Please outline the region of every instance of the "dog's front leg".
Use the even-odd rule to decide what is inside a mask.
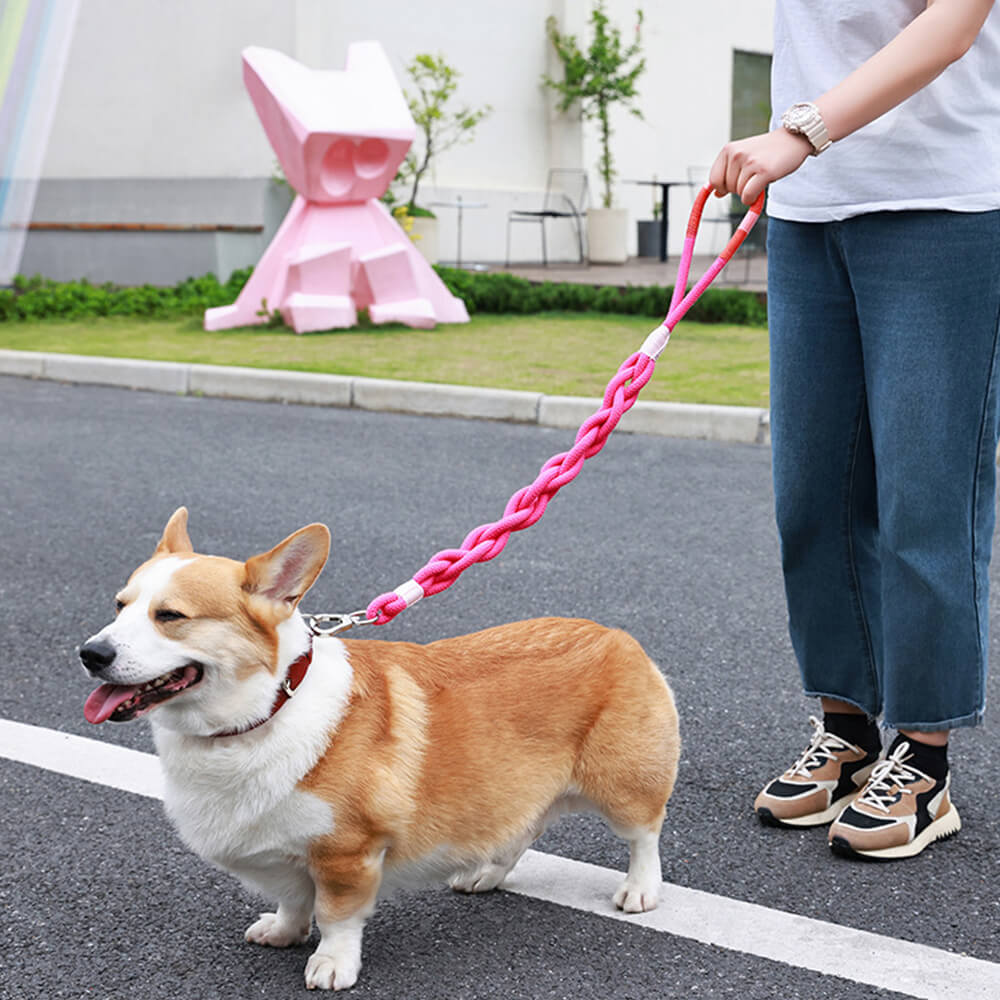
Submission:
[[[246,885],[278,901],[277,911],[260,913],[258,920],[249,926],[245,933],[245,940],[259,945],[282,948],[301,943],[308,939],[311,930],[315,891],[311,875],[305,866],[275,863],[256,865],[245,863],[230,868]]]
[[[306,964],[305,983],[308,989],[345,989],[354,985],[360,972],[362,938],[364,923],[373,911],[382,874],[381,851],[367,850],[347,855],[323,851],[314,856],[313,876],[316,888],[315,907],[316,924],[321,934],[320,944]]]

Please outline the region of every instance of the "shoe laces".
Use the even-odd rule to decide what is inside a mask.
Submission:
[[[855,749],[852,744],[825,730],[823,723],[816,716],[809,716],[809,722],[815,727],[809,746],[785,774],[792,776],[811,777],[811,770],[819,768],[828,760],[836,760],[837,752]]]
[[[892,753],[875,765],[864,788],[856,801],[864,804],[888,814],[892,805],[898,800],[901,794],[912,795],[913,790],[904,786],[922,780],[928,780],[927,776],[913,768],[904,766],[911,756],[909,742],[901,742]]]

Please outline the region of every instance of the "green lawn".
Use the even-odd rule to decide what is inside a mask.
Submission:
[[[562,395],[599,396],[622,361],[640,347],[655,320],[593,313],[550,313],[530,316],[475,315],[467,325],[447,325],[423,332],[396,325],[298,336],[282,328],[249,328],[213,333],[202,331],[199,318],[146,320],[129,316],[75,320],[8,321],[0,323],[0,348],[283,369],[536,391]],[[757,406],[768,406],[767,329],[682,322],[659,360],[655,376],[643,390],[642,399]]]

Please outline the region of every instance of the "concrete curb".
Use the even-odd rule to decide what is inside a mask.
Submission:
[[[181,395],[201,395],[262,401],[330,406],[414,414],[508,421],[574,430],[601,407],[600,399],[554,396],[528,392],[274,370],[96,357],[0,349],[0,374],[85,384],[99,384]],[[770,443],[769,411],[762,408],[639,401],[624,417],[619,426],[622,431],[675,437],[760,444]]]

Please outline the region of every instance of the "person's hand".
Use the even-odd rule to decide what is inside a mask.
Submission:
[[[750,206],[769,184],[795,171],[810,155],[813,147],[804,136],[795,135],[782,127],[771,132],[728,143],[720,152],[710,171],[709,180],[719,198],[732,193],[737,195],[745,205]]]

